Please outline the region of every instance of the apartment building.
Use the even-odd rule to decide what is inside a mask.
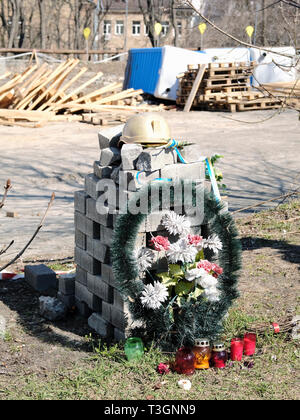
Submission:
[[[104,50],[121,50],[133,48],[144,48],[152,46],[149,36],[149,29],[147,25],[149,11],[147,10],[146,1],[141,2],[143,10],[142,12],[138,0],[128,0],[127,5],[125,0],[114,0],[108,11],[105,15],[99,27],[99,43]],[[190,25],[190,11],[188,14],[182,10],[178,9],[175,12],[175,19],[170,15],[167,5],[170,3],[166,1],[166,7],[161,7],[160,22],[162,26],[160,35],[155,38],[155,46],[171,45],[175,45],[175,30],[174,26],[176,25],[176,46],[184,46],[184,36],[185,29]]]

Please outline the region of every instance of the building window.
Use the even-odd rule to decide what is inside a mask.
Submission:
[[[115,34],[118,35],[123,35],[124,33],[124,21],[122,20],[118,20],[116,21],[115,30]]]
[[[177,22],[177,27],[178,35],[181,36],[182,34],[182,22],[180,21]]]
[[[169,28],[169,22],[162,22],[162,27],[161,34],[162,36],[166,36]]]
[[[111,21],[109,20],[104,20],[104,24],[103,31],[104,35],[110,35],[111,33]]]
[[[133,21],[132,24],[132,34],[135,35],[140,35],[141,29],[141,22],[139,21]]]

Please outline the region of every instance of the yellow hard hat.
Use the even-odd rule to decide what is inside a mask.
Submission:
[[[162,116],[157,113],[146,112],[148,113],[139,114],[130,118],[126,123],[123,130],[120,142],[129,143],[149,144],[154,145],[158,145],[167,144],[171,137],[170,130],[168,125],[166,121]]]

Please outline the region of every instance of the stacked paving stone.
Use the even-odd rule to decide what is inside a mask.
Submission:
[[[159,178],[176,178],[193,179],[202,184],[204,180],[204,163],[194,162],[201,153],[199,146],[192,145],[184,147],[181,153],[188,164],[181,164],[175,150],[145,148],[137,144],[124,144],[119,148],[119,140],[124,125],[103,130],[99,134],[100,156],[98,161],[94,161],[93,172],[85,177],[85,189],[75,193],[75,262],[77,266],[75,285],[75,304],[83,316],[88,317],[89,326],[102,336],[111,338],[119,341],[125,339],[128,329],[133,326],[128,310],[117,288],[112,271],[110,249],[112,243],[115,223],[122,205],[136,193],[143,184]],[[150,214],[140,228],[136,241],[136,248],[146,247],[152,234],[163,234],[163,227],[160,223],[164,211]],[[103,192],[97,190],[97,182],[105,180],[112,180],[117,190],[123,194],[121,199],[108,198],[108,203],[103,204]],[[156,261],[153,268],[159,271],[166,271],[166,261],[161,260]],[[199,226],[194,226],[195,230],[199,231]]]

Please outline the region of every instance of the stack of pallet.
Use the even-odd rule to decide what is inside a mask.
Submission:
[[[254,68],[255,63],[235,62],[237,63],[210,63],[206,65],[189,65],[187,71],[179,76],[180,84],[177,94],[177,105],[184,106],[190,99],[192,107],[208,110],[225,110],[233,112],[238,111],[275,108],[280,106],[281,101],[268,97],[262,92],[253,91],[251,87],[250,78]]]
[[[78,68],[79,60],[75,59],[70,59],[51,69],[46,63],[41,65],[35,64],[29,65],[22,74],[13,74],[7,73],[0,75],[0,124],[11,125],[22,125],[30,124],[34,126],[39,126],[49,121],[81,119],[78,115],[83,112],[104,113],[119,112],[123,110],[131,112],[140,112],[161,110],[161,107],[141,105],[143,90],[128,89],[122,92],[122,83],[114,83],[94,89],[87,93],[87,88],[96,84],[103,74],[100,72],[82,83],[79,79],[88,71],[86,67]]]
[[[299,110],[300,108],[300,79],[294,81],[288,82],[284,82],[268,83],[261,85],[261,90],[273,96],[281,99],[286,104]]]

